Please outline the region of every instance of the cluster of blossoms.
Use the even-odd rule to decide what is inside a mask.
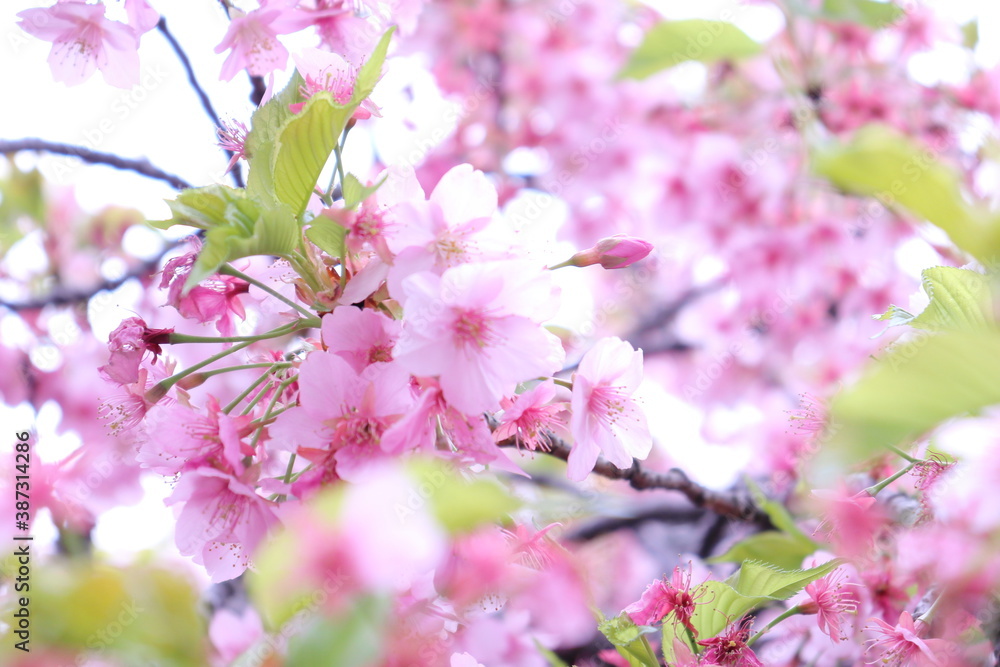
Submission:
[[[136,277],[144,289],[130,316],[98,343],[85,309],[58,310],[66,295],[3,315],[31,344],[0,344],[3,402],[61,406],[60,431],[76,430],[85,444],[63,460],[37,467],[34,497],[64,536],[88,535],[104,511],[139,499],[143,475],[168,479],[177,550],[197,564],[219,591],[247,580],[256,606],[232,599],[212,606],[206,652],[217,665],[274,655],[302,665],[301,646],[345,626],[379,630],[356,664],[543,667],[550,664],[733,667],[869,664],[974,667],[995,664],[999,458],[988,446],[959,461],[944,453],[963,436],[952,424],[908,449],[880,449],[836,490],[804,493],[809,462],[842,427],[821,401],[877,349],[871,317],[918,285],[893,252],[905,244],[943,263],[965,264],[961,251],[923,240],[908,219],[934,216],[933,207],[906,212],[922,173],[960,166],[961,202],[986,194],[994,171],[982,127],[1000,120],[997,73],[970,69],[966,84],[920,84],[908,74],[938,42],[958,44],[962,32],[924,6],[865,22],[883,3],[754,3],[781,25],[756,56],[696,64],[705,84],[693,93],[673,66],[643,78],[624,76],[643,34],[665,24],[651,7],[600,0],[491,2],[264,0],[245,10],[223,2],[228,28],[217,36],[223,82],[247,73],[265,93],[251,123],[219,124],[235,182],[249,165],[248,187],[186,188],[171,205],[171,222],[200,228],[187,246]],[[78,84],[98,70],[115,87],[137,82],[140,37],[165,23],[145,0],[125,0],[120,22],[104,3],[62,0],[18,13],[24,32],[53,44],[48,62],[57,81]],[[751,508],[693,483],[673,465],[653,444],[658,412],[638,397],[654,382],[663,396],[704,411],[702,437],[753,451],[748,472],[767,483]],[[46,285],[81,280],[99,290],[102,262],[126,260],[122,234],[135,214],[107,211],[85,222],[69,198],[40,213],[17,197],[32,181],[15,167],[0,203],[45,223]],[[626,491],[609,504],[585,494],[568,510],[549,510],[550,458],[564,459],[567,479],[596,487],[593,471],[642,489],[669,488],[759,534],[717,523],[697,542],[671,536],[668,548],[636,527],[677,507],[645,509]],[[900,171],[912,180],[867,201],[830,188],[812,173],[811,154],[874,127],[929,147]],[[406,88],[397,108],[370,98],[393,26],[395,54],[422,54],[451,107],[444,120],[408,117],[423,101],[420,87]],[[377,133],[403,117],[406,132],[435,139],[418,160],[387,159],[357,178],[343,156],[349,131]],[[587,249],[554,257],[524,230],[564,205],[563,246]],[[596,314],[584,327],[563,326],[570,271]],[[977,437],[991,444],[997,415],[985,410]],[[318,45],[292,57],[282,38],[294,35]],[[274,80],[292,59],[298,77],[280,93]],[[809,403],[789,428],[785,414],[801,391]],[[612,514],[621,524],[577,527],[593,514]],[[74,225],[94,238],[88,255],[74,246]],[[686,569],[661,559],[680,550],[696,552]],[[331,153],[329,188],[316,182]],[[57,346],[64,352],[53,362],[41,353]]]

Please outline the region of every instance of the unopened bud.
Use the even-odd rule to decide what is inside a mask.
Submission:
[[[652,244],[642,239],[623,235],[617,235],[599,241],[594,247],[576,254],[566,264],[579,267],[599,264],[606,269],[618,269],[627,267],[649,255],[653,248]]]

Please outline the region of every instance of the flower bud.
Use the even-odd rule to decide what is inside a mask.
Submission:
[[[599,241],[593,248],[578,253],[571,258],[567,264],[580,267],[599,264],[606,269],[617,269],[627,267],[649,255],[653,248],[652,244],[642,239],[623,235],[617,235]]]

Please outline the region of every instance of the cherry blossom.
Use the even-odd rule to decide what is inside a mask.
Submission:
[[[438,376],[447,403],[468,415],[492,408],[520,382],[553,373],[561,364],[563,353],[558,340],[539,325],[551,312],[557,295],[546,274],[520,262],[493,262],[462,265],[446,270],[440,277],[428,271],[408,277],[403,286],[406,298],[402,333],[394,351],[397,362],[415,375]]]
[[[244,15],[238,10],[234,10],[230,25],[223,39],[215,49],[215,53],[230,52],[222,66],[220,78],[225,81],[232,80],[240,70],[246,69],[249,74],[256,76],[265,76],[285,67],[289,53],[278,39],[279,35],[295,32],[308,25],[308,20],[296,10],[274,3],[264,5]]]
[[[150,28],[148,13],[142,11],[129,15],[140,22],[134,27],[105,18],[105,5],[66,0],[49,7],[24,10],[18,14],[21,28],[30,34],[53,44],[48,60],[54,79],[69,85],[77,85],[89,78],[96,69],[100,70],[108,84],[122,88],[129,88],[139,80],[138,35]]]
[[[181,554],[194,557],[195,562],[203,564],[214,582],[224,581],[240,575],[250,564],[251,555],[268,531],[279,524],[274,505],[257,494],[251,486],[231,475],[213,468],[200,467],[182,474],[172,494],[166,501],[169,505],[184,503],[178,517],[177,545]]]
[[[161,344],[166,343],[174,329],[150,329],[141,318],[133,317],[125,320],[110,334],[108,346],[110,357],[108,363],[99,369],[104,377],[123,385],[136,383],[139,377],[139,367],[147,352],[151,352],[153,356],[153,363],[162,351]]]
[[[622,469],[630,467],[634,458],[645,458],[651,450],[652,442],[645,416],[640,407],[632,397],[642,379],[642,351],[634,349],[630,344],[615,337],[601,339],[583,358],[573,378],[572,415],[570,427],[574,440],[567,473],[570,479],[583,479],[590,472],[601,452],[612,463]]]

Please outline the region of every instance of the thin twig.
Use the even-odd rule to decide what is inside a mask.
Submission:
[[[103,291],[113,291],[129,280],[143,277],[152,274],[158,270],[161,261],[165,255],[186,241],[183,239],[169,244],[155,257],[141,263],[120,277],[113,280],[106,280],[86,290],[74,290],[56,289],[45,297],[23,302],[7,302],[0,299],[0,306],[16,311],[38,310],[51,305],[67,305],[85,302]]]
[[[95,151],[81,146],[51,142],[35,138],[27,138],[16,140],[0,140],[0,154],[14,153],[24,151],[41,152],[71,156],[91,164],[101,164],[127,171],[131,171],[156,180],[164,181],[179,190],[193,187],[190,183],[179,177],[157,168],[146,159],[129,159],[114,154]]]
[[[221,120],[215,111],[207,94],[198,82],[192,66],[186,53],[176,39],[168,29],[165,18],[161,16],[157,24],[157,28],[169,43],[186,71],[189,82],[200,100],[202,106],[218,130],[222,130]],[[244,187],[244,181],[237,165],[230,172],[235,185],[240,188]],[[224,149],[227,158],[231,159],[233,155],[232,151]]]
[[[753,502],[749,495],[732,492],[721,492],[706,488],[693,481],[679,468],[673,468],[664,473],[658,473],[647,470],[636,460],[629,469],[621,469],[600,456],[593,470],[594,473],[610,479],[627,480],[634,489],[641,490],[661,489],[678,491],[685,495],[693,505],[729,518],[770,527],[770,519]],[[548,441],[551,449],[544,453],[567,462],[571,448],[566,442],[550,434]],[[502,447],[512,447],[517,445],[516,436],[497,443]]]

